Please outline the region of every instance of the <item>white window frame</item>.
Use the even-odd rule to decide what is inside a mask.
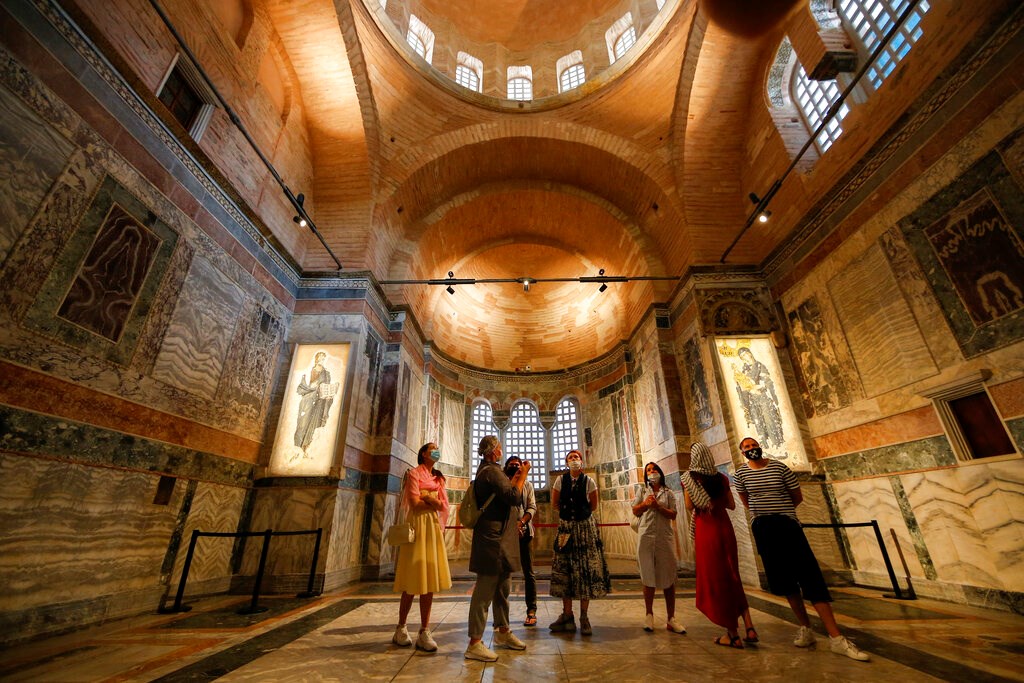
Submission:
[[[504,436],[504,452],[506,459],[514,455],[531,462],[531,468],[527,477],[537,491],[547,487],[547,473],[550,461],[548,432],[541,423],[539,409],[534,403],[526,399],[520,399],[513,404]]]
[[[790,98],[798,110],[810,134],[816,130],[834,103],[839,99],[842,89],[836,79],[825,81],[815,81],[810,79],[801,63],[796,60],[790,81]],[[830,148],[843,132],[842,121],[849,112],[849,105],[844,102],[837,113],[815,138],[814,144],[821,155]]]
[[[910,0],[835,0],[835,8],[847,32],[858,42],[862,56],[869,56],[906,8]],[[885,47],[879,57],[866,71],[865,87],[877,91],[924,33],[920,25],[930,6],[927,0],[922,0],[903,23],[890,44]]]
[[[607,30],[605,36],[609,57],[609,63],[613,64],[628,52],[631,47],[636,44],[637,36],[631,12],[627,12]]]
[[[556,72],[558,75],[558,87],[560,93],[577,88],[586,81],[586,76],[582,53],[579,49],[558,59],[556,63]]]
[[[209,125],[214,111],[216,108],[217,98],[195,65],[180,53],[176,53],[169,66],[165,72],[155,92],[158,98],[175,68],[179,69],[183,77],[194,90],[203,103],[195,116],[188,129],[188,134],[194,141],[199,142]]]
[[[507,85],[506,87],[507,99],[519,101],[529,101],[533,99],[533,80],[532,67],[528,65],[522,66],[509,66],[507,69]],[[529,91],[527,94],[524,87],[522,92],[518,97],[516,92],[517,86],[525,81],[528,85]]]
[[[485,436],[492,435],[498,437],[501,441],[501,435],[493,420],[493,409],[490,403],[484,399],[480,399],[472,403],[470,415],[469,443],[470,463],[469,479],[474,478],[481,459],[478,450],[480,442]]]
[[[433,32],[414,14],[410,14],[408,31],[406,36],[406,40],[415,53],[424,59],[427,63],[432,63],[432,55],[434,47],[435,37]]]
[[[560,469],[564,467],[564,455],[572,450],[580,450],[582,447],[580,423],[580,404],[574,397],[565,397],[556,405],[556,419],[550,431],[550,463],[558,463],[557,468],[552,465],[551,469]]]
[[[460,51],[457,55],[457,61],[455,79],[456,83],[474,92],[482,92],[483,88],[483,65],[482,61],[465,52]],[[476,83],[474,85],[469,75],[476,79]]]

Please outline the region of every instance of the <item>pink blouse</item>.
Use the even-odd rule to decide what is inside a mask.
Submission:
[[[444,507],[438,512],[442,531],[447,524],[449,512],[449,503],[444,480],[434,477],[429,470],[425,470],[421,465],[409,470],[407,477],[404,503],[410,512],[420,513],[431,509],[420,501],[421,493],[428,491],[434,491]]]

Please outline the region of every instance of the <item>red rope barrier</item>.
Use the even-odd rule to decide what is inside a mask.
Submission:
[[[627,521],[622,523],[599,523],[595,526],[602,527],[610,527],[631,526]],[[549,523],[537,523],[533,525],[536,528],[557,528],[559,524]],[[466,528],[460,525],[456,525],[454,526],[446,526],[445,529],[451,529],[460,530]]]

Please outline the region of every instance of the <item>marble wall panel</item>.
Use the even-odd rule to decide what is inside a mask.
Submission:
[[[270,487],[255,489],[249,530],[257,532],[269,529],[276,531],[288,531],[324,529],[318,572],[334,570],[327,564],[339,552],[331,546],[337,541],[333,535],[337,530],[334,523],[339,490],[335,487]],[[314,535],[272,537],[265,573],[272,576],[295,574],[308,574],[315,540]],[[262,537],[255,537],[247,540],[239,573],[246,576],[254,576],[257,570],[263,541]]]
[[[835,483],[833,487],[841,523],[856,523],[874,520],[878,522],[891,561],[898,577],[904,576],[897,551],[892,541],[891,530],[895,531],[912,576],[916,578],[926,578],[926,574],[915,548],[915,540],[906,523],[902,508],[888,477],[877,478]],[[869,528],[844,529],[856,568],[860,571],[877,574],[884,577],[887,573],[873,529]]]
[[[384,350],[384,343],[368,325],[362,343],[361,353],[357,355],[357,365],[355,382],[352,388],[352,424],[365,433],[371,433],[381,378],[381,366]]]
[[[238,530],[238,525],[246,495],[246,489],[203,482],[198,482],[181,535],[181,544],[175,558],[169,588],[172,596],[177,589],[188,547],[193,531],[210,532],[234,532]],[[209,592],[209,582],[205,589],[199,587],[204,582],[222,580],[226,588],[232,573],[231,561],[235,538],[199,537],[186,585],[186,593],[191,593],[190,587],[197,591]],[[187,483],[179,479],[175,488],[182,487]]]
[[[262,413],[275,372],[277,359],[284,337],[284,323],[262,306],[250,304],[240,314],[236,330],[227,350],[221,382],[217,392],[217,402],[229,406],[231,411],[243,414],[250,419],[257,419]]]
[[[12,246],[22,233],[48,190],[60,173],[75,146],[46,123],[7,88],[0,87],[0,265],[5,261]]]
[[[6,589],[0,593],[0,612],[10,612],[156,588],[160,585],[161,566],[182,500],[182,487],[177,487],[169,505],[152,504],[158,478],[152,474],[90,466],[0,453],[0,479],[5,483],[0,492],[0,582]]]
[[[843,571],[847,569],[846,563],[833,529],[825,528],[806,529],[807,539],[823,571]],[[800,487],[805,499],[797,511],[800,521],[805,524],[816,523],[835,523],[822,484],[803,482]]]
[[[327,552],[325,566],[326,572],[338,572],[361,565],[362,535],[366,510],[365,502],[366,494],[361,492],[343,489],[337,491],[329,542],[326,546]]]
[[[977,463],[952,469],[906,474],[901,479],[933,561],[938,581],[1019,592],[1024,590],[1024,532],[1021,525],[1024,507],[1024,460],[1011,460],[992,463]]]
[[[937,369],[909,307],[900,290],[880,247],[874,244],[831,280],[828,286],[866,393],[871,397],[938,373]]]
[[[440,444],[442,451],[442,462],[454,467],[456,473],[468,473],[469,465],[471,461],[468,442],[464,399],[464,395],[441,391],[440,395],[441,407]]]
[[[238,317],[244,298],[239,288],[220,271],[204,258],[198,257],[194,259],[162,347],[154,365],[153,376],[157,379],[185,391],[211,399],[215,397]]]
[[[1019,132],[983,157],[900,222],[899,227],[916,259],[920,262],[951,329],[965,356],[972,357],[1024,338],[1024,192],[1004,162],[1001,152],[1012,156]]]

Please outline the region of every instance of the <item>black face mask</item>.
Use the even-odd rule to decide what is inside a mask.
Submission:
[[[756,460],[761,458],[763,453],[762,449],[759,447],[754,447],[748,450],[743,451],[743,455],[749,460]]]

